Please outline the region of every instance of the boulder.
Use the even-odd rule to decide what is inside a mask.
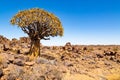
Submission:
[[[0,77],[4,76],[3,75],[3,71],[0,67]]]
[[[12,47],[16,47],[16,44],[18,46],[20,42],[15,38],[13,38],[10,43],[11,48]]]
[[[82,51],[83,50],[84,51],[88,50],[87,47],[83,47]]]
[[[116,56],[117,52],[111,51],[104,51],[104,56]]]
[[[105,56],[102,54],[98,53],[95,55],[99,58],[103,58]]]
[[[0,44],[0,49],[3,49],[3,44]]]
[[[65,50],[72,51],[72,46],[70,42],[68,42],[68,44],[67,42],[63,48]]]
[[[80,50],[78,46],[73,46],[72,50],[73,50],[74,53],[79,53]]]
[[[24,64],[23,60],[19,59],[15,59],[13,62],[13,64],[15,64],[19,66],[24,66]]]
[[[22,80],[24,79],[20,79],[23,75],[24,71],[22,67],[21,66],[13,65],[15,64],[10,64],[7,68],[3,70],[4,72],[4,76],[2,77],[3,79],[1,80]]]
[[[8,56],[11,58],[8,58],[8,61],[11,63],[13,63],[14,59],[14,56],[10,55],[12,56]]]
[[[3,47],[4,52],[5,51],[10,50],[10,46],[8,44],[4,44]]]
[[[72,43],[68,42],[64,45],[67,46],[71,46],[71,44]]]
[[[28,37],[20,37],[19,41],[22,43],[30,43],[30,38]]]
[[[50,62],[48,60],[44,58],[39,58],[39,57],[34,61],[38,64],[41,64],[39,63],[44,64],[46,64]]]
[[[1,34],[0,36],[0,44],[9,44],[10,42],[10,40],[5,37],[4,38]]]

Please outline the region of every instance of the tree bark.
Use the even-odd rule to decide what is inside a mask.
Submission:
[[[30,53],[32,57],[36,57],[40,56],[40,39],[36,39],[32,40],[31,38],[31,44]]]

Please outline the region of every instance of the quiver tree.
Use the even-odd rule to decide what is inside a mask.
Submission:
[[[48,40],[49,40],[51,35],[52,37],[57,36],[59,36],[57,35],[62,36],[63,34],[63,28],[61,23],[59,19],[53,14],[38,8],[35,8],[31,9],[18,12],[11,20],[11,24],[15,25],[19,25],[17,26],[20,27],[24,32],[28,34],[28,35],[31,40],[31,44],[30,53],[33,54],[31,55],[36,57],[40,55],[40,41],[41,39]]]

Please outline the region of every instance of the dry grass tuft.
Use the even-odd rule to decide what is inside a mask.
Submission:
[[[120,74],[112,74],[108,76],[107,75],[107,80],[120,80]]]

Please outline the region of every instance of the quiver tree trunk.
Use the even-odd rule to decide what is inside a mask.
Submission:
[[[41,9],[37,8],[33,8],[33,9],[26,10],[18,12],[11,20],[11,22],[10,20],[11,24],[15,25],[19,25],[17,26],[19,27],[29,36],[31,40],[31,44],[30,53],[33,57],[36,57],[40,55],[40,40],[42,39],[46,40],[50,40],[50,36],[52,37],[59,36],[57,35],[62,36],[63,36],[63,31],[64,31],[61,23],[59,19],[60,18],[58,18],[53,14]]]
[[[40,54],[40,39],[31,39],[31,43],[30,52],[31,56],[38,57]]]

